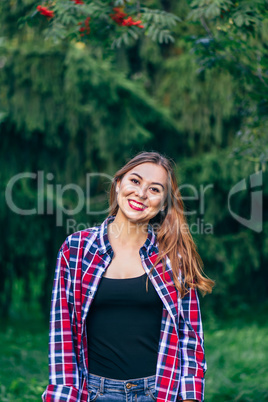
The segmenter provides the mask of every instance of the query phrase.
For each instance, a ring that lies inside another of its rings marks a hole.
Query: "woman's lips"
[[[129,206],[133,209],[138,211],[142,211],[146,209],[147,207],[142,204],[137,202],[133,200],[128,200]]]

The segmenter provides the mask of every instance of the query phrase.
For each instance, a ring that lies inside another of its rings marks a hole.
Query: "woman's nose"
[[[141,198],[145,199],[147,196],[147,188],[144,186],[140,186],[140,187],[136,189],[137,195]]]

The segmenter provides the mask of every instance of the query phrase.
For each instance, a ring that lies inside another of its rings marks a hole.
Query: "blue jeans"
[[[156,401],[155,390],[155,383],[156,375],[148,377],[132,379],[128,380],[119,380],[102,377],[93,374],[89,374],[88,381],[89,401],[92,402],[98,401],[99,402],[147,402]]]

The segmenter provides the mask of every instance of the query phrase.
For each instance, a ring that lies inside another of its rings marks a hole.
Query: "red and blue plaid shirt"
[[[77,232],[69,236],[65,241],[59,251],[53,288],[50,321],[49,346],[49,383],[42,397],[44,402],[88,402],[87,384],[88,368],[87,336],[86,331],[86,317],[103,274],[112,260],[113,251],[109,242],[107,232],[108,223],[115,218],[110,216],[100,226]],[[168,257],[165,277],[169,284],[164,282],[161,262],[156,266],[149,276],[149,271],[158,256],[157,240],[152,228],[149,224],[147,240],[139,251],[143,267],[150,279],[163,303],[163,309],[156,372],[156,394],[157,402],[172,402],[189,399],[204,401],[204,374],[206,370],[206,364],[204,355],[203,334],[199,302],[197,292],[193,288],[182,300],[179,296],[172,279],[172,271]]]

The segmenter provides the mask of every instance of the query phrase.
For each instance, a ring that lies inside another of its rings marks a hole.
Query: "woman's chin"
[[[128,221],[132,223],[145,223],[149,222],[150,218],[146,215],[138,212],[137,213],[133,212],[135,213],[125,213],[125,216]]]

